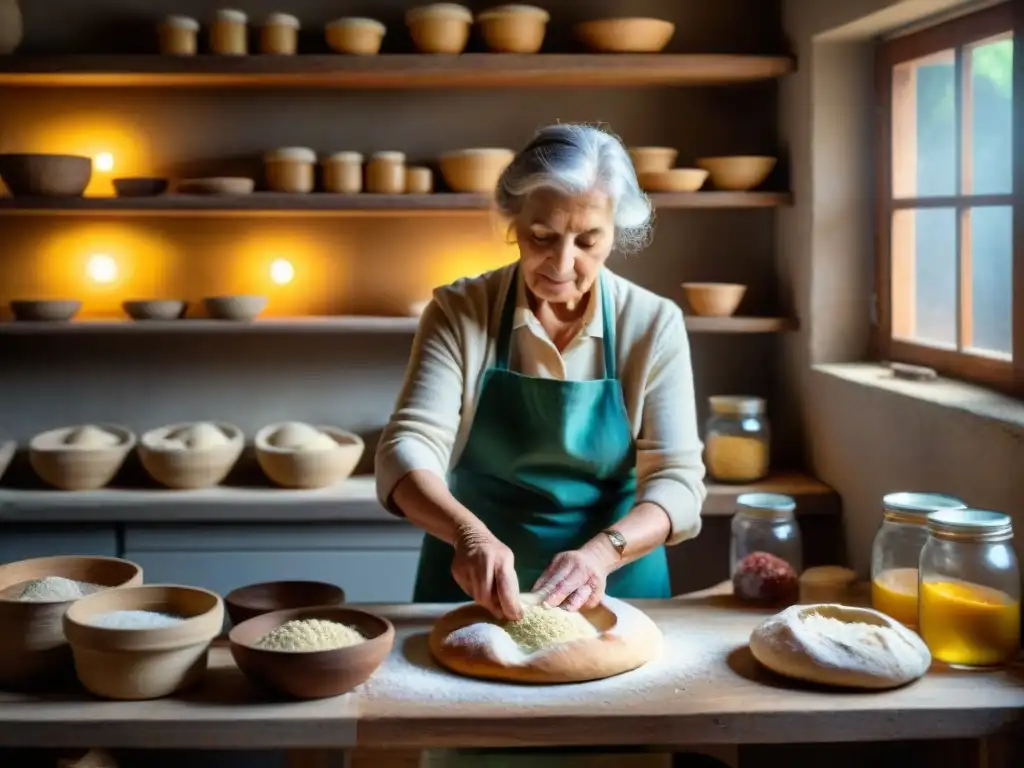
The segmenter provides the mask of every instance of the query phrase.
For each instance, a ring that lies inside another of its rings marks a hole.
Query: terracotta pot
[[[0,55],[7,55],[15,52],[23,40],[23,19],[18,0],[0,0]]]

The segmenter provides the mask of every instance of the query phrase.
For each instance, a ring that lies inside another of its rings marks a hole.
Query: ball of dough
[[[333,437],[326,433],[318,430],[313,436],[298,445],[295,449],[303,452],[326,451],[338,448],[338,443]]]
[[[73,429],[67,434],[64,440],[65,445],[86,449],[98,449],[114,447],[122,442],[119,436],[95,425],[84,425]]]
[[[271,433],[267,439],[268,444],[274,447],[289,450],[296,450],[301,446],[317,438],[322,432],[309,424],[298,422],[286,422]]]
[[[517,622],[497,622],[487,610],[476,604],[463,605],[440,618],[428,637],[431,652],[441,665],[456,673],[478,678],[544,684],[570,683],[601,679],[636,669],[659,655],[662,647],[662,634],[653,621],[637,608],[609,596],[596,608],[573,614],[559,608],[543,608],[529,595],[520,597],[527,616]]]
[[[198,422],[174,430],[166,436],[166,441],[172,444],[179,443],[189,450],[204,450],[223,446],[232,442],[217,425],[207,422]]]
[[[886,615],[870,609],[833,604],[793,605],[765,620],[752,631],[749,644],[752,655],[767,668],[781,675],[818,684],[871,689],[888,689],[906,684],[923,676],[932,664],[930,652],[920,637]]]

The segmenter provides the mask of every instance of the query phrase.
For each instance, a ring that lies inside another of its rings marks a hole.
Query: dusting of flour
[[[429,704],[488,704],[532,708],[578,704],[593,708],[620,708],[631,700],[643,701],[653,693],[682,692],[695,683],[708,680],[725,666],[727,654],[746,639],[738,636],[736,642],[684,620],[672,619],[658,623],[664,638],[661,655],[637,670],[601,680],[571,684],[537,685],[497,682],[459,676],[441,667],[430,655],[426,633],[401,632],[388,659],[361,689],[363,698],[397,700]],[[450,636],[449,642],[471,643],[488,642],[502,661],[523,663],[529,656],[504,630],[494,624],[480,623],[459,630]],[[628,604],[616,601],[613,608],[619,619],[611,634],[625,633],[645,616]]]

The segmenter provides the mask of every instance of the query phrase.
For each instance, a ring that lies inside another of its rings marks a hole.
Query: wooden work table
[[[367,607],[393,620],[399,633],[392,656],[365,685],[347,696],[312,702],[286,702],[269,699],[247,683],[222,645],[213,649],[209,674],[200,688],[176,698],[136,703],[98,701],[78,692],[43,696],[0,693],[0,747],[121,747],[251,749],[404,748],[498,746],[653,745],[777,743],[980,738],[1017,729],[1024,721],[1024,667],[981,673],[934,669],[926,678],[904,689],[882,693],[855,693],[821,690],[786,682],[761,670],[745,648],[749,633],[766,612],[737,607],[729,595],[709,594],[672,600],[636,602],[663,628],[667,646],[662,658],[629,675],[577,686],[527,687],[454,679],[431,664],[425,645],[425,633],[446,607],[437,605],[384,605]]]

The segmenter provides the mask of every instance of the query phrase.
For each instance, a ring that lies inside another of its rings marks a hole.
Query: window
[[[1019,205],[1023,172],[1014,170],[1014,112],[1024,101],[1020,95],[1023,84],[1013,77],[1013,3],[1002,4],[881,44],[877,56],[877,87],[879,102],[876,334],[875,347],[880,359],[928,366],[946,374],[1024,396],[1024,209]]]

